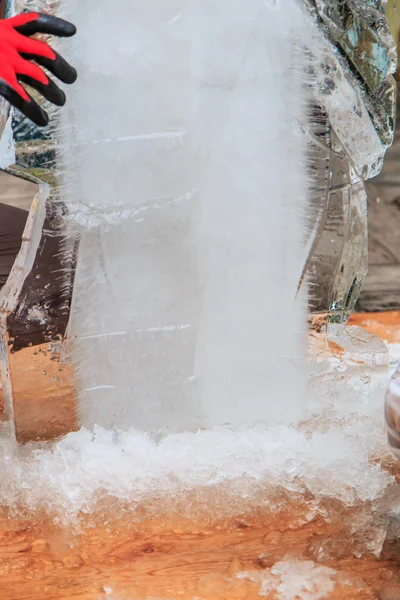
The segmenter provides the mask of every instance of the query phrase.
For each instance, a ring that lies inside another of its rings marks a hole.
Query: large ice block
[[[62,115],[60,160],[64,171],[62,200],[68,205],[70,228],[80,232],[81,242],[69,331],[76,366],[82,423],[153,428],[184,429],[218,424],[247,425],[259,422],[296,423],[301,416],[306,376],[303,341],[304,313],[296,292],[304,260],[302,246],[304,197],[303,139],[297,123],[302,113],[301,58],[294,48],[293,37],[304,24],[301,11],[293,2],[269,3],[259,0],[229,0],[209,1],[167,0],[148,2],[121,0],[110,11],[108,0],[91,3],[69,0],[64,13],[85,33],[78,38],[68,56],[81,74],[79,85],[69,90],[69,102]]]

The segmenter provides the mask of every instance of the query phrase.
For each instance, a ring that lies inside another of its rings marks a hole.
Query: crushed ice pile
[[[311,493],[315,499],[334,498],[349,506],[378,499],[393,482],[392,477],[369,459],[384,439],[380,426],[364,420],[360,423],[337,425],[325,432],[308,433],[291,427],[281,426],[264,429],[231,430],[223,428],[192,433],[171,434],[157,441],[146,434],[135,431],[109,431],[97,426],[92,432],[83,428],[52,444],[24,446],[18,459],[1,458],[0,502],[3,506],[19,508],[23,506],[33,510],[45,509],[67,519],[95,510],[99,498],[113,499],[128,504],[133,511],[141,503],[161,497],[172,503],[183,498],[191,491],[212,489],[214,497],[220,496],[220,517],[235,517],[254,504],[273,508],[273,500],[279,492],[294,494]]]

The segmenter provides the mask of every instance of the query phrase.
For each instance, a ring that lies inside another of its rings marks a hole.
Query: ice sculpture
[[[309,257],[302,273],[310,287],[310,309],[312,314],[326,314],[329,324],[345,325],[354,307],[367,272],[367,199],[363,182],[379,173],[386,148],[393,140],[395,104],[395,83],[393,75],[396,65],[396,45],[389,33],[384,11],[385,4],[380,2],[346,2],[305,0],[305,4],[319,28],[320,40],[307,48],[313,58],[312,65],[314,72],[314,92],[311,96],[309,121],[304,127],[309,146],[309,167],[311,179]],[[330,327],[331,332],[337,333],[337,329]]]

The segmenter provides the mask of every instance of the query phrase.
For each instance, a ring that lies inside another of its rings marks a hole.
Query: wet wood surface
[[[216,530],[190,531],[190,524],[178,521],[172,530],[163,532],[136,532],[127,521],[86,529],[84,533],[74,536],[69,532],[47,528],[45,524],[38,525],[13,522],[6,524],[0,532],[0,580],[1,598],[5,600],[84,600],[189,599],[215,600],[254,599],[260,598],[260,583],[237,577],[243,571],[261,573],[282,559],[293,558],[313,560],[316,541],[325,535],[328,526],[321,521],[316,521],[295,529],[282,522],[281,530],[276,520],[273,526],[237,523],[235,527],[220,531]],[[333,600],[397,600],[400,596],[400,582],[395,548],[385,550],[386,556],[379,560],[373,557],[357,558],[351,555],[323,562],[336,572],[333,576],[334,588],[331,593],[318,597]],[[274,592],[263,596],[271,600],[280,598]]]
[[[25,348],[9,355],[11,377],[12,382],[17,440],[22,443],[53,440],[78,428],[76,396],[73,381],[73,369],[70,364],[61,362],[59,354],[51,349],[51,345],[47,343],[38,346]],[[0,421],[4,420],[4,404],[0,379]]]
[[[57,352],[52,351],[50,344],[43,344],[39,346],[26,348],[14,353],[10,354],[10,368],[13,387],[15,417],[18,441],[22,443],[40,440],[52,440],[77,429],[76,398],[73,382],[73,370],[71,365],[60,363],[60,358]]]
[[[31,207],[34,198],[38,190],[38,185],[0,170],[0,203],[11,205],[24,210],[29,211]]]
[[[383,341],[395,344],[400,343],[400,311],[379,312],[374,313],[354,313],[349,320],[349,325],[361,326],[372,334],[379,336]]]

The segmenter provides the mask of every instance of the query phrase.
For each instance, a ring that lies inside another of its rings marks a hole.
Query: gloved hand
[[[63,106],[66,100],[64,92],[50,79],[40,67],[44,67],[64,83],[70,84],[76,81],[77,75],[76,71],[57,53],[46,43],[29,37],[35,34],[40,33],[55,35],[61,37],[71,37],[77,32],[74,25],[66,21],[47,14],[28,12],[9,19],[0,20],[0,94],[14,106],[35,123],[40,126],[46,126],[49,120],[47,113],[36,103],[21,84],[21,82],[28,84],[56,106]]]

